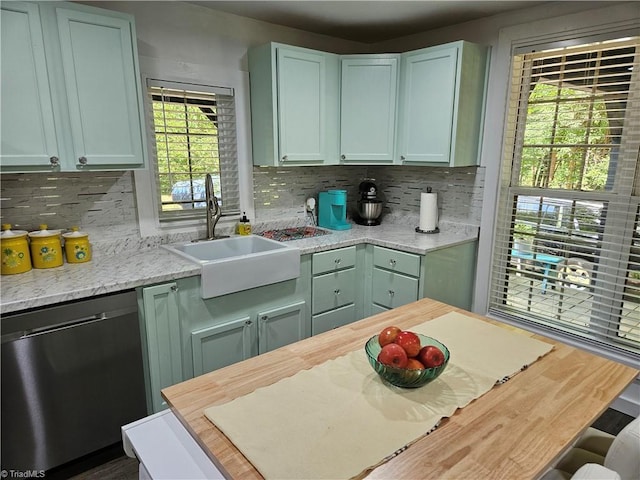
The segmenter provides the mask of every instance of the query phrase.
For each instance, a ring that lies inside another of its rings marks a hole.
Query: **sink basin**
[[[210,298],[296,278],[300,276],[300,256],[299,249],[259,236],[252,235],[225,238],[207,241],[192,242],[163,246],[167,249],[201,266],[201,298]]]

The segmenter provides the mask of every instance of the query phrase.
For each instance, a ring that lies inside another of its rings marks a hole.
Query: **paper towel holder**
[[[440,232],[439,228],[436,225],[436,228],[432,230],[423,230],[418,227],[420,226],[416,227],[415,228],[416,233],[427,234],[435,234]],[[432,188],[431,187],[427,187],[427,193],[431,193],[432,192]]]

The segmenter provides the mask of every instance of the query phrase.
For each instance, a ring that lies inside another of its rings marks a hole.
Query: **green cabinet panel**
[[[53,112],[53,102],[49,88],[49,83],[39,9],[37,4],[31,3],[3,2],[0,7],[1,29],[1,92],[0,113],[2,128],[0,159],[3,167],[24,167],[50,168],[52,159],[60,158]]]
[[[416,277],[420,275],[421,256],[409,253],[377,246],[373,246],[373,266]]]
[[[360,56],[341,56],[340,146],[341,162],[346,164],[353,163],[394,163],[395,147],[399,62],[400,55],[364,55]]]
[[[488,48],[462,41],[403,53],[401,63],[400,112],[399,120],[398,155],[401,164],[415,164],[457,166],[470,166],[477,165],[482,128],[487,68]]]
[[[142,95],[137,59],[136,38],[133,17],[121,13],[65,2],[37,2],[24,4],[2,4],[2,56],[1,73],[3,94],[2,119],[12,118],[9,136],[4,129],[8,122],[3,121],[2,171],[10,172],[107,170],[143,168],[145,161],[145,146]],[[11,95],[4,95],[5,87],[11,89]]]
[[[255,338],[255,325],[247,315],[228,322],[191,332],[191,338],[194,376],[198,376],[252,357],[252,343]]]
[[[182,368],[181,329],[177,295],[179,291],[175,282],[147,287],[140,290],[142,307],[141,312],[141,320],[142,342],[145,348],[144,364],[147,381],[148,403],[150,408],[154,413],[168,407],[161,395],[161,389],[175,384],[184,380]]]
[[[477,250],[477,242],[474,241],[427,253],[425,258],[423,275],[424,284],[421,297],[427,297],[471,311],[472,306]]]
[[[66,96],[73,144],[74,160],[79,168],[91,168],[95,166],[143,166],[141,104],[141,97],[134,53],[136,49],[131,20],[62,8],[56,8],[56,13]]]
[[[372,277],[372,302],[387,308],[394,308],[418,300],[419,279],[378,268],[374,268]]]
[[[307,319],[305,313],[306,301],[300,301],[295,303],[276,308],[260,311],[257,313],[258,335],[258,350],[260,354],[276,349],[303,339],[307,337]]]
[[[338,59],[337,55],[313,50],[273,43],[250,49],[249,58],[251,93],[253,160],[255,165],[317,165],[334,164],[338,162]]]
[[[353,303],[345,306],[331,310],[321,314],[315,315],[312,318],[312,335],[316,335],[351,323],[357,320],[356,311],[356,307]]]
[[[313,275],[318,275],[324,273],[331,272],[356,266],[357,252],[356,246],[351,246],[349,247],[339,248],[323,252],[320,252],[313,254],[312,263],[312,271]]]
[[[353,304],[356,300],[357,279],[356,278],[356,269],[350,268],[348,269],[320,275],[313,278],[312,289],[312,311],[313,315],[323,312],[341,307],[348,304]]]

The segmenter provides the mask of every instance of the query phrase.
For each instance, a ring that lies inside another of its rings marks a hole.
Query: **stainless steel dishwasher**
[[[135,291],[128,292],[103,296],[14,315],[3,316],[1,320],[1,445],[0,462],[2,470],[47,470],[121,441],[120,427],[147,415],[140,335]]]

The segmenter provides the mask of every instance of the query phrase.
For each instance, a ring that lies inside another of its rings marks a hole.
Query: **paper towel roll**
[[[426,232],[435,230],[438,225],[438,218],[437,193],[421,193],[420,202],[420,210],[419,229]]]

